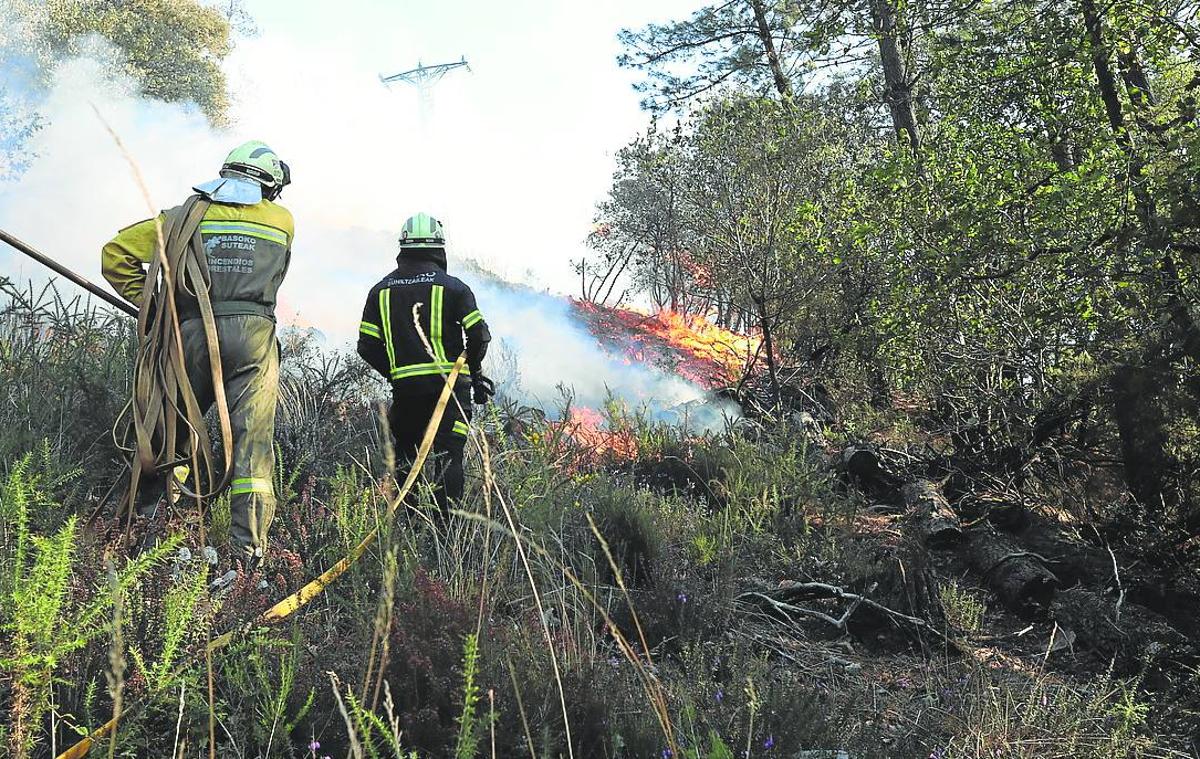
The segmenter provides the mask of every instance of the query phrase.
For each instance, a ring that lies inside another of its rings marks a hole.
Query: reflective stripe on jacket
[[[203,242],[211,284],[210,295],[216,315],[255,314],[273,317],[278,289],[287,271],[294,234],[294,222],[288,210],[270,201],[264,200],[254,205],[212,204],[201,221],[199,230]],[[101,263],[103,276],[122,297],[140,307],[147,265],[155,254],[159,240],[155,220],[149,219],[122,229],[102,250]],[[188,308],[186,303],[181,303],[181,310],[186,317]],[[166,214],[160,214],[159,221],[163,221]]]
[[[371,289],[364,307],[359,329],[358,353],[380,374],[391,381],[395,392],[413,394],[437,393],[459,355],[466,349],[468,367],[461,382],[468,383],[470,373],[479,373],[490,334],[470,288],[458,278],[446,274],[440,252],[422,254],[405,253],[399,261],[400,266]]]

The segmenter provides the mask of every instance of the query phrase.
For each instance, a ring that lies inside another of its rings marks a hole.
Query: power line
[[[450,71],[460,68],[470,71],[469,65],[464,56],[459,61],[425,66],[418,61],[417,67],[409,70],[388,76],[380,76],[380,81],[386,85],[396,82],[412,85],[417,89],[422,123],[424,127],[432,108],[432,89]]]

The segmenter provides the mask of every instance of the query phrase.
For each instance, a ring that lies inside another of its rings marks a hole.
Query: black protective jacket
[[[445,250],[429,249],[403,253],[397,259],[398,267],[372,288],[365,304],[359,330],[358,353],[379,373],[390,380],[395,395],[426,395],[440,392],[446,375],[462,352],[466,350],[468,375],[479,375],[490,337],[489,329],[477,307],[474,294],[464,282],[446,273]],[[470,376],[459,379],[459,388],[470,385]]]

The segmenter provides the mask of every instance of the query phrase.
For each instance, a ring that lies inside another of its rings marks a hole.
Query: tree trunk
[[[1134,496],[1143,507],[1157,511],[1165,500],[1172,500],[1168,485],[1173,467],[1167,452],[1167,436],[1164,430],[1166,420],[1158,403],[1159,382],[1147,368],[1135,366],[1122,366],[1114,373],[1111,383],[1113,394],[1113,411],[1119,435],[1126,483]]]
[[[869,4],[874,29],[877,39],[885,85],[885,101],[889,107],[897,139],[911,148],[914,156],[919,154],[921,140],[913,103],[912,88],[898,37],[899,14],[892,0],[870,0]]]
[[[1136,49],[1131,46],[1118,53],[1118,60],[1128,96],[1136,111],[1155,105],[1155,100],[1149,79],[1141,62]]]
[[[1145,161],[1131,140],[1125,119],[1107,44],[1104,38],[1103,20],[1094,0],[1081,0],[1081,8],[1097,83],[1114,138],[1128,158],[1129,169],[1126,178],[1130,185],[1147,247],[1160,253],[1158,264],[1142,273],[1149,281],[1160,281],[1167,310],[1185,353],[1200,363],[1200,326],[1193,317],[1184,294],[1183,280],[1169,246],[1168,234],[1159,222],[1155,201],[1144,181]],[[1114,401],[1125,464],[1126,479],[1131,491],[1145,507],[1161,505],[1163,497],[1168,496],[1169,461],[1165,454],[1165,417],[1155,401],[1155,383],[1144,367],[1127,366],[1118,370],[1113,379]],[[1125,82],[1135,103],[1147,104],[1154,102],[1149,83],[1134,53],[1128,50],[1125,54]],[[1200,396],[1200,383],[1192,382],[1192,392]]]
[[[767,21],[765,8],[762,0],[749,0],[754,15],[758,36],[764,49],[777,92],[784,101],[790,100],[792,96],[791,86],[783,71],[779,57],[775,47],[773,35]]]
[[[764,297],[756,297],[754,301],[758,314],[761,329],[763,334],[763,344],[770,382],[772,396],[771,400],[772,406],[778,404],[781,395],[777,368],[775,360],[771,322]]]
[[[1081,9],[1083,14],[1095,75],[1110,126],[1119,144],[1128,153],[1131,149],[1128,135],[1125,128],[1123,114],[1114,76],[1109,58],[1109,53],[1103,38],[1102,22],[1094,0],[1081,0]]]

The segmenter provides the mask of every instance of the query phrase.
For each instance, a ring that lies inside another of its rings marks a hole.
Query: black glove
[[[490,402],[495,393],[495,383],[489,378],[481,374],[475,374],[472,381],[473,399],[474,403],[478,405],[485,405]]]

